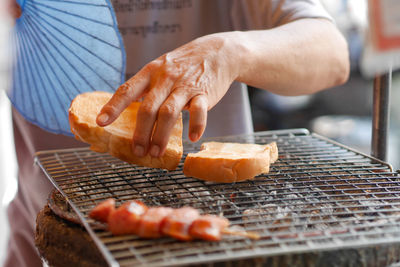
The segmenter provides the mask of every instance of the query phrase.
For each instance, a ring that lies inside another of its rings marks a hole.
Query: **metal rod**
[[[386,161],[387,159],[387,143],[388,139],[389,119],[389,110],[390,92],[391,86],[392,74],[391,69],[389,72],[375,77],[373,87],[373,102],[372,125],[372,131],[371,154],[372,156],[381,160]]]

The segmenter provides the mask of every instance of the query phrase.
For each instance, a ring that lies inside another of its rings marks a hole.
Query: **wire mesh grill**
[[[184,143],[184,156],[177,170],[169,171],[133,166],[107,155],[93,152],[86,148],[38,152],[36,156],[37,163],[78,213],[87,229],[111,266],[175,266],[279,255],[400,242],[400,182],[398,174],[394,173],[390,165],[341,145],[330,140],[302,129],[262,132],[256,134],[217,138],[212,140],[257,143],[263,144],[276,140],[279,150],[279,160],[271,166],[270,174],[257,176],[254,180],[231,184],[220,184],[202,181],[184,176],[182,172],[183,163],[187,153],[199,150],[200,144]],[[120,203],[132,199],[138,199],[150,206],[162,206],[179,207],[187,205],[200,209],[204,213],[221,214],[228,218],[233,226],[256,232],[262,236],[258,241],[227,235],[219,242],[196,241],[182,242],[167,238],[147,240],[130,235],[124,236],[113,236],[107,231],[95,229],[88,213],[95,205],[112,196]]]

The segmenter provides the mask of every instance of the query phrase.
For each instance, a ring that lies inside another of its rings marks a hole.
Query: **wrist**
[[[237,80],[241,80],[241,78],[247,71],[250,67],[249,61],[250,57],[250,50],[248,46],[246,46],[246,41],[244,32],[238,31],[229,32],[223,33],[224,37],[224,44],[225,54],[227,58],[228,65],[231,71],[232,77],[232,81]]]
[[[208,35],[201,38],[206,38],[210,49],[216,52],[217,59],[219,67],[222,68],[222,71],[229,73],[229,76],[232,82],[236,80],[241,76],[243,71],[248,68],[247,60],[249,53],[249,49],[245,45],[245,40],[242,32],[238,31],[234,31],[230,32],[226,32],[218,33]]]

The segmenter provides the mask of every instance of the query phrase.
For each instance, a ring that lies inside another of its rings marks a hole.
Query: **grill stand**
[[[392,74],[391,69],[389,72],[375,77],[373,86],[373,107],[372,130],[371,155],[376,158],[385,161],[387,160],[387,146],[389,123],[389,112],[390,92],[391,86]]]

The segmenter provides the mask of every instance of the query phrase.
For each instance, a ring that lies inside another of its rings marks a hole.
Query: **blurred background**
[[[370,155],[372,123],[373,79],[364,74],[360,65],[364,50],[365,31],[367,27],[367,0],[320,0],[334,18],[337,24],[349,43],[351,66],[351,75],[349,80],[345,85],[327,90],[311,96],[291,97],[284,97],[276,95],[254,88],[249,88],[250,97],[252,105],[253,119],[255,131],[301,128],[306,128],[313,132],[318,133],[362,152]],[[0,266],[4,256],[7,234],[7,227],[5,213],[5,208],[15,193],[17,187],[15,178],[16,174],[15,156],[13,150],[12,128],[10,110],[10,104],[4,92],[8,82],[9,67],[5,52],[7,43],[0,41],[0,181]],[[388,143],[388,161],[396,171],[400,169],[399,153],[400,149],[400,105],[395,105],[400,99],[400,72],[394,72],[392,79],[389,138]],[[9,33],[10,25],[9,21],[5,21],[0,11],[0,40],[6,40]]]

